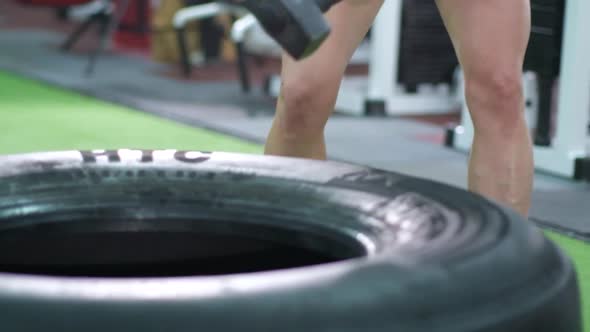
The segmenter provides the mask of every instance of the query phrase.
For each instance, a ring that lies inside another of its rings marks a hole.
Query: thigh
[[[297,62],[287,55],[283,55],[283,80],[289,80],[302,81],[299,79],[312,80],[316,79],[323,81],[329,78],[336,81],[341,78],[350,59],[370,28],[384,0],[366,0],[361,3],[352,1],[344,1],[334,6],[326,15],[332,29],[332,33],[318,50],[312,56]]]
[[[522,71],[522,67],[530,33],[530,0],[436,0],[438,6],[455,48],[466,77],[476,74],[480,71],[488,71],[496,69],[504,71]]]

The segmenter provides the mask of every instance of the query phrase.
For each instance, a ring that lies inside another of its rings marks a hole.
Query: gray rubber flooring
[[[207,128],[253,141],[263,143],[272,120],[273,103],[259,92],[249,95],[242,94],[236,82],[194,83],[171,79],[155,74],[165,70],[164,66],[139,57],[115,56],[107,53],[99,62],[96,75],[92,78],[86,78],[82,74],[86,61],[85,56],[59,53],[54,47],[64,38],[54,33],[34,31],[0,31],[0,69],[18,73],[97,97],[131,106],[136,109],[197,126]],[[445,148],[431,139],[443,135],[442,128],[408,120],[394,119],[358,118],[335,116],[328,124],[326,135],[330,158],[365,165],[429,179],[466,188],[467,158],[465,154]],[[548,225],[582,236],[590,236],[590,185],[537,173],[535,180],[535,187],[531,217]]]

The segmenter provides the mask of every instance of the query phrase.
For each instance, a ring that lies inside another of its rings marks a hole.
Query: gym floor
[[[86,59],[84,52],[92,42],[87,40],[74,52],[66,54],[58,52],[55,46],[62,40],[70,27],[66,24],[54,22],[45,11],[35,10],[29,12],[3,1],[0,12],[0,123],[0,154],[79,149],[137,148],[227,151],[259,154],[272,117],[274,100],[257,91],[247,96],[240,92],[233,64],[214,64],[196,69],[191,79],[181,79],[175,67],[154,62],[142,54],[133,54],[116,49],[111,50],[100,59],[95,77],[86,79],[82,74]],[[458,121],[457,115],[446,116],[381,119],[367,119],[335,116],[328,127],[327,135],[331,158],[376,167],[444,182],[461,187],[465,186],[466,155],[443,148],[445,124]],[[582,288],[586,331],[590,332],[590,241],[584,237],[590,234],[590,213],[587,203],[590,199],[590,186],[538,173],[536,180],[532,218],[552,227],[545,232],[575,260]],[[276,63],[271,61],[269,65],[255,68],[255,82],[260,88],[262,76],[277,71]]]

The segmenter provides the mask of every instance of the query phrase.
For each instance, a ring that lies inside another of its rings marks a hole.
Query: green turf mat
[[[590,244],[555,233],[547,231],[546,233],[550,239],[551,239],[561,247],[567,255],[568,255],[573,259],[577,269],[578,277],[580,283],[583,302],[583,313],[585,324],[585,331],[590,332]]]
[[[0,154],[8,154],[43,151],[127,148],[200,150],[252,153],[261,153],[263,147],[209,131],[188,126],[82,95],[3,72],[0,73]]]

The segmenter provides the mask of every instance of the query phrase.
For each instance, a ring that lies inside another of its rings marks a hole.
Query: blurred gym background
[[[280,49],[242,8],[201,0],[1,0],[0,5],[0,154],[79,149],[162,148],[260,153],[271,122],[280,81]],[[433,0],[387,0],[380,16],[351,61],[338,101],[336,112],[326,129],[330,159],[358,163],[465,187],[470,129],[462,96],[461,71]],[[588,131],[590,118],[590,71],[584,61],[590,59],[589,40],[583,35],[590,13],[575,15],[576,7],[561,0],[533,0],[533,31],[523,78],[527,92],[527,116],[536,145],[538,163],[531,217],[576,258],[586,300],[590,298],[590,185],[590,172]],[[590,299],[584,312],[590,314]]]

